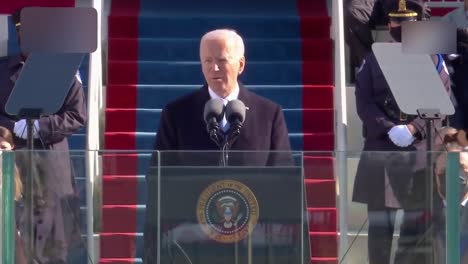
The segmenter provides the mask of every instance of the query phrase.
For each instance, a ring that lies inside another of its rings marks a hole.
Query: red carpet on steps
[[[304,150],[330,151],[334,149],[333,92],[333,79],[332,42],[329,37],[320,37],[329,35],[331,20],[327,13],[326,0],[299,0],[298,5],[301,22],[301,34],[303,42],[302,56],[303,60],[303,90],[302,94],[304,146]],[[134,150],[136,146],[134,134],[121,131],[135,131],[137,122],[136,117],[138,70],[138,31],[139,1],[113,0],[111,13],[109,17],[109,61],[126,61],[126,63],[111,63],[108,70],[107,114],[105,134],[105,149],[123,149]],[[101,263],[134,263],[136,243],[135,238],[138,200],[136,176],[138,165],[137,155],[104,155],[103,202],[103,232],[101,236]],[[337,235],[336,231],[337,215],[335,205],[335,184],[333,168],[333,156],[326,152],[308,156],[304,159],[306,178],[309,223],[313,264],[337,263]],[[121,116],[125,116],[125,125],[121,121]],[[310,49],[323,50],[320,54]],[[118,110],[120,115],[113,115]],[[324,25],[317,28],[317,24]],[[118,42],[112,40],[119,38]]]
[[[337,238],[336,186],[333,167],[334,158],[331,152],[324,152],[334,150],[334,135],[333,66],[332,45],[331,40],[329,44],[324,46],[324,53],[328,55],[327,60],[322,61],[317,65],[311,62],[312,58],[308,55],[312,51],[304,45],[302,50],[303,58],[303,104],[304,112],[303,117],[304,151],[325,151],[322,153],[306,153],[304,159],[306,191],[311,244],[312,264],[338,263],[337,258],[338,253]],[[331,17],[329,17],[325,0],[320,1],[298,0],[298,7],[301,20],[301,33],[303,41],[315,41],[309,38],[319,31],[326,31],[326,36],[330,35]],[[318,28],[313,22],[318,19],[327,19],[327,26]],[[320,130],[326,132],[307,137],[309,131],[316,131],[318,125]],[[321,109],[321,115],[316,111],[308,111],[308,109]],[[327,81],[318,80],[316,76],[320,76]]]
[[[110,153],[103,156],[103,191],[102,230],[100,238],[100,263],[127,264],[134,263],[136,251],[136,240],[135,236],[137,221],[136,203],[138,205],[137,182],[138,155],[125,153]],[[108,18],[108,36],[109,40],[125,35],[129,41],[127,49],[123,51],[112,45],[108,45],[108,60],[118,59],[119,54],[124,53],[129,62],[124,70],[109,68],[106,105],[110,109],[114,104],[129,109],[135,109],[137,104],[137,92],[135,86],[127,86],[131,89],[122,89],[118,86],[114,86],[116,76],[125,76],[129,83],[138,84],[138,17],[140,9],[138,0],[112,0],[110,16]],[[125,122],[121,120],[106,120],[105,135],[110,134],[106,131],[115,131],[113,126],[124,123],[127,131],[136,131],[136,114],[129,111],[126,115]],[[105,149],[122,150],[120,149],[134,150],[136,146],[134,135],[126,136],[124,141],[113,141],[105,136],[104,142]],[[123,209],[125,213],[119,213]]]

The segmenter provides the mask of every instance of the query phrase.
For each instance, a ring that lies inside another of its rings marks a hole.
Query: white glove
[[[20,119],[22,120],[16,121],[14,127],[14,131],[13,131],[16,136],[20,138],[26,139],[27,137],[27,131],[26,126],[27,128],[26,120],[24,119]]]
[[[407,126],[405,125],[397,125],[392,128],[388,133],[389,137],[394,144],[400,147],[406,147],[412,144],[415,139],[415,138],[409,130]]]
[[[22,119],[16,122],[15,123],[14,128],[14,132],[16,136],[23,139],[27,139],[27,124],[26,119]],[[33,133],[33,138],[39,138],[39,131],[40,129],[38,120],[35,120],[34,122]]]
[[[40,138],[40,134],[39,133],[40,129],[38,120],[35,120],[34,123],[33,132],[33,136],[35,139]]]

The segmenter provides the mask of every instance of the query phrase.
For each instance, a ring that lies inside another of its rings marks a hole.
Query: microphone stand
[[[221,156],[220,164],[224,167],[228,166],[229,154],[229,150],[232,145],[238,137],[240,134],[240,130],[242,127],[242,123],[237,120],[233,122],[228,132],[227,136],[224,137],[224,141],[221,150],[222,151]]]
[[[34,229],[34,205],[35,207],[33,191],[34,192],[33,182],[34,182],[33,170],[34,160],[33,162],[34,140],[33,134],[34,132],[34,121],[39,119],[42,109],[21,109],[19,115],[20,118],[26,119],[27,131],[27,161],[26,172],[25,179],[26,177],[24,194],[25,202],[25,206],[26,210],[25,214],[27,218],[24,232],[26,237],[28,240],[25,246],[25,250],[27,254],[27,263],[32,264],[34,257],[35,240]]]
[[[232,124],[228,131],[228,135],[224,137],[223,147],[222,145],[221,161],[220,162],[222,167],[226,167],[228,166],[229,154],[229,150],[232,145],[238,137],[240,134],[240,130],[242,127],[242,123],[237,120],[233,122],[232,123]],[[235,264],[239,264],[239,258],[238,256],[239,252],[237,238],[234,244],[234,252]],[[236,229],[237,227],[237,221],[234,225]]]

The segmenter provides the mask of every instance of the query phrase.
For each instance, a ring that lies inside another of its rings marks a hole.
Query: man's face
[[[245,58],[236,54],[233,43],[222,38],[215,39],[207,39],[202,41],[200,49],[200,58],[202,66],[202,70],[206,81],[213,91],[219,96],[223,98],[227,97],[237,85],[237,79],[244,69],[245,63]]]

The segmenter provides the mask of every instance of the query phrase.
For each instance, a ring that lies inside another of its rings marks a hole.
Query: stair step
[[[69,137],[68,142],[69,140],[69,148],[72,150],[83,150],[87,149],[86,146],[86,134],[82,133],[76,133],[78,134],[73,134]]]
[[[334,180],[334,158],[331,156],[335,153],[331,152],[327,152],[319,153],[314,152],[312,153],[304,153],[304,171],[306,179],[323,179]]]
[[[245,71],[239,78],[241,82],[250,85],[263,85],[267,84],[278,85],[289,85],[293,84],[298,85],[304,83],[312,83],[318,85],[329,85],[333,83],[332,73],[333,69],[331,62],[308,61],[270,61],[266,62],[254,61],[250,61]],[[199,61],[148,61],[144,62],[140,61],[136,64],[138,71],[138,80],[135,80],[134,76],[126,74],[135,70],[135,62],[123,61],[108,61],[108,84],[136,84],[136,81],[140,84],[179,84],[190,85],[196,80],[204,81]],[[303,74],[303,72],[313,73],[315,74]]]
[[[111,15],[109,18],[109,38],[132,38],[138,36],[142,38],[149,38],[153,37],[164,38],[195,38],[199,39],[207,32],[216,28],[230,28],[236,30],[244,39],[255,38],[298,38],[302,36],[304,38],[329,38],[330,34],[329,32],[331,21],[330,17],[320,16],[315,16],[303,17],[300,21],[298,15],[288,16],[229,16],[225,15],[221,16],[211,16],[207,15],[199,16],[192,16],[184,13],[184,16],[174,16],[171,14],[154,16],[156,15],[141,16],[137,19],[133,16],[127,16]],[[301,33],[301,27],[300,23],[309,26],[312,30],[303,30]],[[172,25],[170,26],[156,26],[154,25]]]
[[[314,151],[329,151],[329,152],[333,151],[335,138],[333,133],[304,133],[303,136],[303,144],[302,149],[295,149],[293,150]]]
[[[314,208],[331,208],[336,207],[336,184],[335,180],[317,180],[305,179],[306,188],[306,192],[307,206]]]
[[[115,259],[122,258],[126,259],[138,257],[142,257],[143,243],[143,236],[141,233],[137,234],[133,233],[101,233],[100,238],[100,258],[106,258]]]
[[[146,174],[149,167],[152,153],[151,151],[145,152],[133,152],[132,151],[125,153],[118,153],[108,152],[103,155],[103,176],[127,176],[142,175]]]
[[[146,182],[144,176],[137,177],[133,176],[103,176],[103,206],[122,205],[126,205],[145,204],[147,199],[147,189]]]
[[[338,254],[338,236],[336,232],[324,233],[321,234],[319,233],[310,232],[310,243],[311,251],[314,257],[323,258],[335,258]]]
[[[308,215],[309,231],[314,232],[332,232],[337,233],[337,212],[336,208],[307,208]]]
[[[106,102],[108,108],[144,108],[161,109],[169,102],[200,88],[202,84],[198,85],[124,85],[109,85],[107,88],[107,98]],[[257,94],[265,97],[279,104],[286,109],[300,108],[317,109],[326,109],[333,108],[333,86],[307,85],[247,85],[246,88]]]
[[[134,61],[135,59],[133,50],[137,49],[139,61],[199,61],[199,50],[200,38],[157,38],[113,38],[109,39],[109,60]],[[294,60],[317,61],[326,61],[328,62],[332,60],[332,42],[330,38],[316,39],[294,39],[255,38],[251,39],[244,39],[245,47],[245,55],[248,62],[253,61],[287,61]]]

